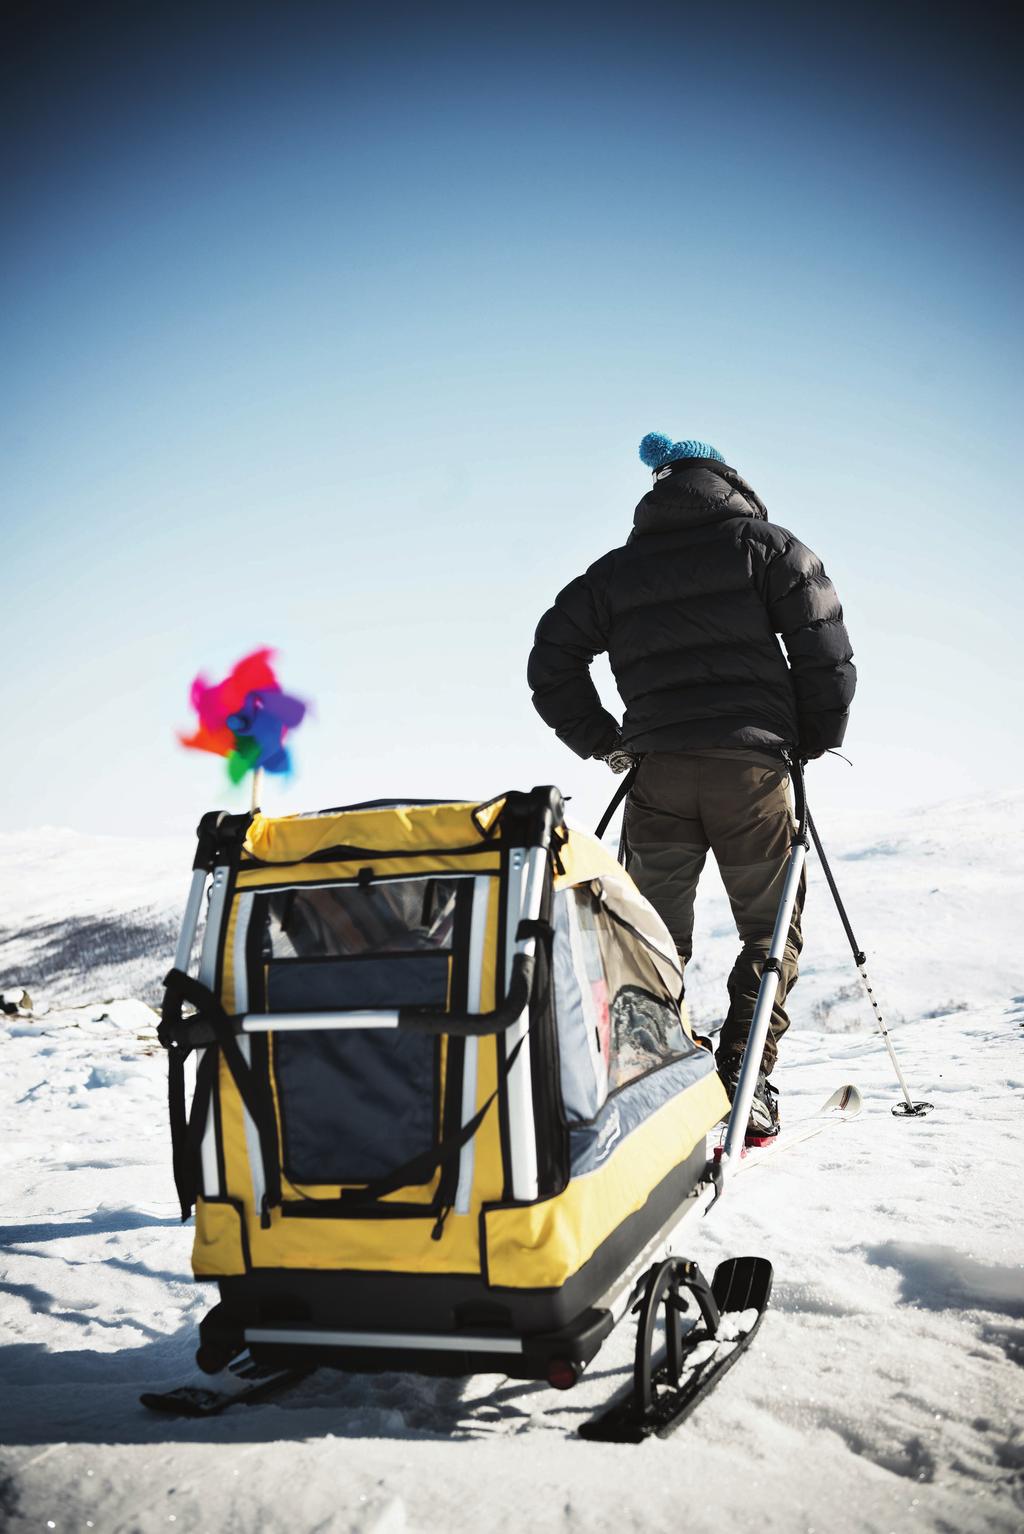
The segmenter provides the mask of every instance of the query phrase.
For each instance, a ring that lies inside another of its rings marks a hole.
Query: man
[[[719,1071],[732,1097],[776,916],[790,846],[792,825],[784,752],[809,760],[842,743],[857,678],[841,607],[820,560],[787,530],[770,522],[760,498],[713,446],[651,433],[640,442],[640,459],[654,472],[654,486],[637,505],[631,536],[567,586],[538,624],[528,672],[535,707],[564,742],[581,757],[603,759],[618,773],[640,760],[624,821],[628,871],[665,920],[684,966],[691,955],[695,891],[709,849],[715,854],[743,946],[728,981],[729,1007],[716,1052]],[[803,885],[797,899],[748,1131],[753,1140],[778,1133],[777,1091],[768,1081],[788,1019],[784,1002],[797,977]],[[603,707],[588,671],[595,654],[606,651],[626,710],[622,726]]]

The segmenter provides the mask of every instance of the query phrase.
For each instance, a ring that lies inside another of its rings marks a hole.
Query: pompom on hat
[[[674,441],[662,433],[652,432],[644,436],[639,446],[639,455],[642,462],[655,473],[666,465],[678,459],[695,458],[708,458],[725,463],[724,456],[708,443],[696,440]]]

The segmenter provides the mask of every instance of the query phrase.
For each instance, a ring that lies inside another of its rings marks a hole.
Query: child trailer
[[[631,1400],[588,1428],[592,1436],[634,1439],[673,1427],[748,1342],[769,1298],[772,1268],[760,1257],[723,1262],[711,1283],[673,1247],[684,1217],[706,1210],[719,1194],[729,1158],[709,1161],[706,1137],[730,1107],[710,1052],[690,1032],[676,953],[663,923],[599,840],[566,827],[559,791],[538,787],[483,803],[381,802],[289,818],[211,813],[202,820],[188,906],[166,994],[159,1037],[169,1052],[173,1162],[183,1221],[195,1208],[194,1276],[219,1286],[219,1300],[201,1323],[197,1362],[211,1373],[244,1356],[247,1396],[323,1364],[342,1370],[402,1369],[447,1376],[493,1372],[567,1388],[577,1380],[619,1319],[640,1302],[635,1379]],[[150,1406],[189,1413],[221,1409],[227,1394],[182,1391],[144,1398]],[[197,978],[188,972],[207,883],[211,884]],[[655,1320],[665,1315],[666,1362],[654,1368]],[[687,1297],[697,1305],[701,1324],[683,1333]],[[196,1064],[191,1109],[186,1109],[185,1062]]]

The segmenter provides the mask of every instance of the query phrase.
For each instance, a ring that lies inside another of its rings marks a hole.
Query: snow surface
[[[345,1376],[323,1369],[287,1396],[200,1423],[154,1418],[137,1405],[138,1391],[200,1380],[191,1363],[197,1323],[213,1296],[189,1280],[190,1234],[176,1218],[165,1124],[165,1066],[147,1005],[167,964],[192,857],[190,847],[44,832],[0,839],[0,924],[8,931],[0,990],[27,984],[39,1015],[0,1022],[4,1058],[0,1304],[4,1319],[0,1527],[5,1529],[422,1531],[494,1529],[760,1531],[1013,1531],[1024,1529],[1024,1240],[1020,1232],[1024,1001],[1020,930],[1024,879],[1024,793],[937,807],[867,831],[855,825],[821,826],[914,1093],[936,1104],[925,1120],[893,1119],[896,1087],[819,876],[812,877],[804,968],[777,1077],[790,1122],[850,1079],[865,1096],[863,1115],[743,1174],[688,1240],[706,1270],[727,1254],[766,1253],[777,1271],[771,1309],[749,1353],[675,1436],[638,1447],[586,1444],[574,1429],[625,1381],[631,1364],[632,1324],[620,1326],[571,1393],[493,1377],[438,1382],[406,1375]],[[722,895],[705,895],[689,992],[697,1022],[714,1022],[735,943]],[[116,948],[118,913],[130,913],[130,939]]]

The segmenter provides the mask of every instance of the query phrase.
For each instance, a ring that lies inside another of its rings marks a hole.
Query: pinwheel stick
[[[252,773],[251,807],[251,811],[254,815],[259,807],[259,802],[262,786],[262,780],[263,772],[261,767],[256,767]]]

